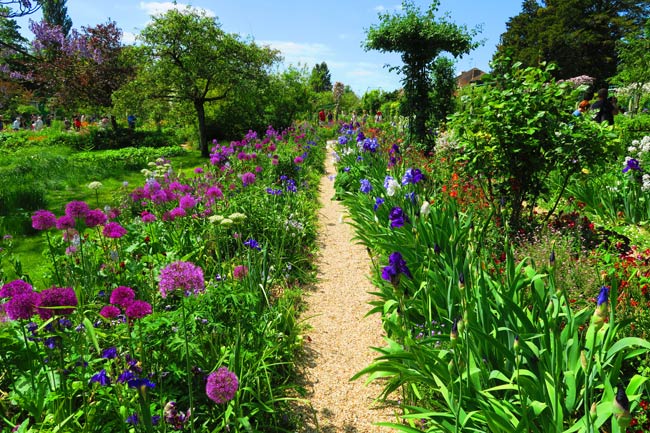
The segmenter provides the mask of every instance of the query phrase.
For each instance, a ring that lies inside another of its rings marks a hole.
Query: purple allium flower
[[[202,269],[190,262],[178,261],[170,264],[161,270],[160,275],[159,289],[163,298],[166,298],[169,293],[177,289],[182,289],[185,295],[202,293],[205,289],[205,282]]]
[[[242,279],[248,275],[248,267],[244,265],[237,265],[233,270],[233,278],[238,279]]]
[[[206,393],[209,398],[218,404],[226,403],[234,398],[239,385],[237,376],[232,372],[231,372],[225,367],[220,367],[217,371],[209,374],[206,383]]]
[[[128,318],[133,319],[140,319],[152,313],[152,306],[148,302],[140,300],[135,300],[126,308],[125,313]]]
[[[604,304],[608,303],[609,291],[610,289],[606,286],[602,286],[600,290],[599,294],[597,298],[597,306],[599,307],[603,304]]]
[[[85,217],[85,223],[87,227],[91,228],[107,223],[107,218],[106,214],[102,211],[98,209],[88,211]]]
[[[403,177],[402,178],[402,185],[413,184],[415,184],[423,180],[424,176],[420,170],[416,168],[410,168],[408,169],[407,169]]]
[[[255,239],[251,238],[250,238],[244,242],[244,245],[249,247],[252,249],[262,250],[260,245]]]
[[[111,347],[104,349],[102,353],[101,357],[105,359],[113,359],[117,357],[117,349],[115,346],[111,346]]]
[[[78,304],[78,300],[74,289],[70,287],[52,287],[52,288],[41,291],[37,305],[37,312],[42,319],[46,320],[57,314],[65,315],[72,313]],[[59,308],[61,307],[69,307],[67,308]]]
[[[0,298],[12,297],[18,294],[30,293],[34,291],[33,287],[28,283],[20,279],[18,279],[5,284],[0,288]]]
[[[360,192],[367,194],[372,190],[372,186],[369,180],[365,179],[361,179],[360,182]]]
[[[112,290],[109,301],[112,305],[113,304],[117,305],[123,308],[127,308],[135,299],[135,294],[133,290],[129,287],[125,286],[119,286]]]
[[[181,218],[187,216],[187,212],[182,208],[178,207],[169,211],[169,220],[172,221],[176,219],[177,218]]]
[[[82,201],[72,201],[67,203],[65,209],[65,215],[66,215],[72,218],[84,219],[90,209],[89,208],[88,204]]]
[[[390,211],[389,216],[390,224],[391,228],[398,228],[403,227],[405,223],[409,221],[407,216],[400,207],[395,207]]]
[[[296,156],[293,161],[294,161],[294,163],[298,165],[304,162],[304,161],[303,157],[299,156]]]
[[[57,229],[64,230],[68,229],[76,227],[75,226],[75,222],[74,218],[67,215],[63,215],[57,219],[55,225]]]
[[[190,194],[184,196],[179,199],[179,207],[183,209],[188,209],[192,208],[197,205],[197,200],[192,197]]]
[[[147,211],[142,211],[141,216],[141,218],[142,222],[147,223],[148,223],[156,221],[156,216],[153,214]]]
[[[625,165],[625,166],[622,170],[623,174],[630,170],[636,171],[640,171],[641,170],[639,161],[637,159],[633,158],[626,158]]]
[[[102,386],[107,386],[111,384],[111,380],[107,373],[105,369],[103,369],[98,373],[97,373],[91,377],[90,382],[91,383],[96,382],[94,383],[98,383]]]
[[[120,238],[127,233],[126,229],[118,223],[114,222],[108,222],[104,227],[103,231],[103,235],[109,238]]]
[[[377,210],[381,204],[382,205],[385,201],[384,199],[380,197],[376,197],[375,203],[373,207],[374,211],[378,211]]]
[[[194,169],[194,173],[197,174],[202,174],[204,172],[203,168],[199,167],[197,167]]]
[[[398,284],[400,275],[403,274],[409,278],[413,278],[407,266],[405,261],[402,257],[401,253],[397,252],[393,252],[389,257],[389,264],[382,269],[382,279],[390,282],[394,285]]]
[[[223,198],[223,193],[221,189],[219,187],[215,186],[211,186],[205,191],[206,196],[220,199]]]
[[[51,211],[45,210],[36,210],[32,216],[32,227],[37,230],[47,230],[51,228],[56,226],[56,216]]]
[[[38,293],[34,292],[25,292],[16,294],[6,303],[3,306],[5,313],[10,320],[23,320],[30,319],[36,312],[36,307],[40,297]]]
[[[251,172],[245,172],[247,173],[243,173],[241,179],[244,186],[247,186],[252,184],[255,182],[256,178],[255,174]]]
[[[120,313],[120,309],[112,305],[106,305],[100,310],[99,314],[103,317],[107,319],[113,319],[117,317]]]

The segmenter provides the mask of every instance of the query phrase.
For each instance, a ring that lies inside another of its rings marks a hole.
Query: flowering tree
[[[121,31],[114,21],[92,27],[82,27],[81,33],[74,28],[67,37],[61,27],[42,21],[38,23],[31,21],[30,27],[35,36],[32,43],[34,59],[29,62],[34,81],[43,96],[53,96],[59,104],[72,107],[79,103],[108,108],[112,105],[111,97],[114,92],[131,78],[133,69],[122,54]]]

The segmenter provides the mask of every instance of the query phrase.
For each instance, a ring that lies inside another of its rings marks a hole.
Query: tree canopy
[[[594,0],[523,0],[521,13],[510,19],[506,25],[506,32],[502,35],[495,57],[507,57],[526,66],[535,66],[545,63],[554,63],[558,66],[553,72],[555,79],[565,79],[582,75],[588,75],[596,78],[596,86],[603,86],[616,72],[618,61],[616,46],[617,42],[639,28],[650,12],[650,2],[646,0],[614,0],[610,1]]]
[[[323,92],[328,92],[332,90],[331,74],[327,65],[325,61],[319,64],[316,64],[313,68],[310,76],[309,83],[313,91],[318,93]]]
[[[431,119],[432,108],[428,101],[429,95],[432,89],[431,69],[436,58],[444,52],[456,57],[469,53],[477,45],[473,40],[476,32],[448,21],[444,18],[436,19],[439,2],[434,0],[424,14],[409,0],[402,3],[402,12],[379,14],[380,23],[368,29],[364,46],[365,50],[375,50],[400,53],[404,65],[400,67],[392,67],[403,74],[402,83],[404,87],[404,114],[410,118],[410,131],[420,143],[430,146],[427,130],[427,122]]]
[[[217,20],[188,7],[184,10],[169,10],[164,14],[153,17],[152,22],[140,33],[145,64],[140,73],[139,82],[144,86],[140,89],[151,97],[174,101],[190,102],[193,106],[197,116],[201,154],[209,157],[208,140],[206,133],[205,104],[233,96],[237,89],[244,89],[247,85],[267,77],[269,68],[279,59],[278,53],[267,47],[261,47],[252,42],[241,41],[238,36],[224,32]]]
[[[52,25],[57,25],[61,27],[64,35],[68,35],[72,27],[72,21],[67,12],[66,0],[41,0],[42,8],[43,20]]]

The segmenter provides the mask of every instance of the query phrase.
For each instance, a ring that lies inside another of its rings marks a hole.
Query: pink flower
[[[114,222],[110,222],[105,225],[103,231],[103,235],[109,238],[120,238],[127,233],[126,229],[122,227],[119,223]]]
[[[294,163],[297,164],[301,164],[304,160],[301,156],[296,156],[294,159]]]
[[[238,280],[242,279],[248,275],[248,268],[243,265],[239,265],[234,268],[233,273],[233,277]]]
[[[128,318],[133,319],[139,319],[151,314],[152,312],[152,306],[148,303],[144,301],[140,300],[135,300],[126,308],[125,313]]]
[[[51,228],[56,226],[56,216],[51,211],[45,210],[36,210],[32,216],[32,227],[37,230],[47,230]]]
[[[57,314],[66,315],[71,314],[79,303],[74,289],[70,287],[53,287],[42,291],[36,304],[37,312],[42,319],[46,320]],[[67,308],[60,308],[62,307],[69,307]]]
[[[106,305],[100,310],[99,314],[103,317],[109,319],[113,319],[117,317],[120,313],[120,309],[112,305]]]
[[[248,186],[254,183],[256,179],[256,177],[254,173],[250,172],[243,173],[241,179],[244,186]]]
[[[123,286],[119,286],[112,290],[110,297],[109,302],[119,306],[125,308],[133,302],[135,298],[135,294],[133,290],[129,287]]]

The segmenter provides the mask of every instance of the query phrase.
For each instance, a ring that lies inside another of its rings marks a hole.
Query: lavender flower
[[[56,216],[51,211],[45,210],[36,210],[32,216],[32,227],[37,230],[47,230],[51,228],[56,226]]]
[[[183,289],[185,296],[201,293],[205,290],[205,283],[202,269],[190,262],[178,261],[170,264],[161,270],[160,275],[159,289],[163,298],[166,298],[169,293],[177,289]]]
[[[104,227],[103,231],[103,235],[109,238],[120,238],[127,233],[126,229],[122,227],[119,223],[113,222],[108,222]]]
[[[232,372],[231,372],[225,367],[221,367],[215,372],[213,372],[208,375],[206,386],[206,393],[209,398],[218,404],[226,403],[234,398],[239,385],[237,376]]]

